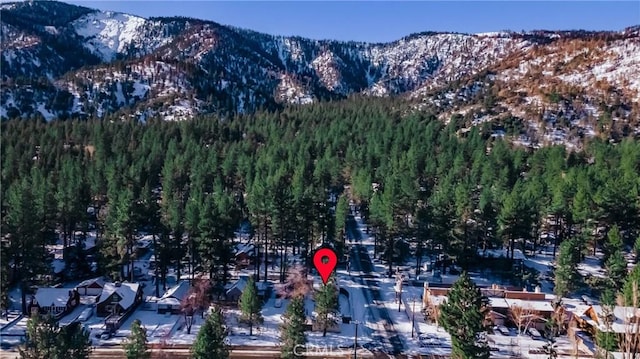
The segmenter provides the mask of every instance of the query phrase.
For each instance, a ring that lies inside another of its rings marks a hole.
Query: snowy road
[[[382,301],[382,297],[380,291],[379,281],[374,274],[373,266],[366,248],[359,242],[361,234],[358,228],[354,226],[355,222],[348,222],[347,233],[349,240],[353,242],[350,255],[352,272],[360,272],[365,274],[353,277],[353,281],[357,284],[364,298],[366,313],[364,313],[364,319],[366,327],[375,329],[370,337],[374,342],[383,343],[387,353],[392,354],[400,354],[403,350],[403,346],[402,341],[394,328],[393,323],[387,309]]]

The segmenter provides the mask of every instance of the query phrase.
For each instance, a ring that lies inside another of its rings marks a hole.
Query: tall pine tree
[[[580,276],[577,270],[577,266],[579,262],[581,248],[576,238],[569,240],[565,240],[560,246],[560,250],[558,256],[557,267],[555,271],[555,282],[554,293],[560,298],[564,297],[576,288],[579,282]]]
[[[323,332],[323,336],[326,336],[327,330],[331,327],[336,324],[338,313],[338,290],[334,282],[334,278],[332,276],[327,283],[320,288],[315,297],[315,311],[317,315],[316,321],[318,326]]]
[[[304,298],[300,295],[294,297],[289,304],[283,316],[283,323],[281,326],[281,358],[286,359],[299,358],[303,357],[299,354],[302,352],[301,348],[306,343],[305,328],[305,322],[306,316],[304,306]]]
[[[489,358],[489,349],[485,343],[479,341],[478,334],[485,331],[485,323],[488,307],[488,299],[482,295],[479,289],[465,271],[454,284],[452,288],[449,292],[447,301],[442,305],[441,312],[441,322],[446,331],[451,335],[453,344],[452,357],[456,359]]]
[[[193,359],[227,359],[229,356],[229,350],[226,343],[227,331],[224,322],[224,317],[221,309],[215,306],[200,329],[191,349],[191,352]]]
[[[622,290],[622,300],[624,305],[629,306],[633,304],[640,295],[640,265],[636,265],[626,278]]]
[[[85,359],[89,358],[92,343],[90,337],[90,333],[83,328],[79,322],[74,322],[60,329],[59,336],[61,359]]]
[[[151,353],[148,347],[148,342],[146,329],[142,326],[140,320],[136,319],[132,324],[131,333],[124,343],[122,345],[127,359],[148,359],[151,357]]]
[[[244,290],[243,291],[239,300],[239,305],[242,315],[242,320],[249,324],[250,328],[250,335],[253,335],[253,328],[255,324],[259,324],[263,322],[263,319],[261,313],[262,307],[262,303],[257,294],[257,287],[253,278],[249,277],[248,281]]]
[[[56,356],[57,340],[59,329],[55,320],[50,316],[46,316],[43,320],[37,315],[29,319],[27,323],[26,336],[25,334],[26,340],[23,346],[19,349],[20,357],[23,359],[32,359],[53,358]]]

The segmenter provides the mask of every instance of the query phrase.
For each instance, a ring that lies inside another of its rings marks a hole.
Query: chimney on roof
[[[115,287],[121,287],[121,282],[120,281],[116,281],[115,283]]]
[[[541,293],[541,287],[538,285],[537,285],[534,290],[535,293]]]

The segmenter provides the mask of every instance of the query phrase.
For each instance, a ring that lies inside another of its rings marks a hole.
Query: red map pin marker
[[[315,268],[316,268],[320,275],[324,284],[326,284],[331,274],[335,268],[337,264],[337,256],[334,250],[330,248],[321,248],[315,252],[313,260]]]

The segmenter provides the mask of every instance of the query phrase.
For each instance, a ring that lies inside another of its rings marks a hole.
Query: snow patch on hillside
[[[117,53],[123,52],[136,36],[138,28],[144,24],[146,20],[143,18],[121,13],[109,12],[98,12],[88,14],[74,21],[72,24],[78,34],[86,38],[87,41],[84,46],[107,62],[114,59]]]
[[[37,107],[37,109],[42,115],[45,119],[46,121],[50,121],[54,119],[56,116],[55,114],[46,109],[44,104],[43,103],[39,103]]]
[[[339,61],[331,51],[325,51],[312,61],[311,66],[313,67],[321,82],[327,89],[340,93],[344,93],[341,80],[342,78],[339,69]]]
[[[117,101],[119,105],[126,105],[127,103],[124,96],[122,89],[122,84],[119,82],[117,82],[116,85],[116,89],[115,94]]]
[[[133,85],[134,89],[132,96],[134,97],[136,96],[141,99],[145,97],[150,88],[150,86],[146,84],[142,84],[139,80],[136,80]]]
[[[194,107],[190,100],[179,100],[181,101],[176,101],[176,103],[172,105],[165,111],[161,111],[160,114],[164,120],[169,121],[186,120],[191,118],[195,115],[197,111]]]
[[[50,34],[55,35],[59,35],[59,33],[58,29],[54,26],[45,26],[44,29]]]
[[[295,61],[299,61],[303,60],[304,54],[299,42],[292,39],[286,38],[285,37],[284,42],[287,52],[290,54],[291,58]]]
[[[16,52],[10,49],[4,50],[3,48],[2,55],[10,66],[11,66],[12,62],[17,58]]]
[[[295,104],[308,104],[313,102],[313,97],[298,83],[294,80],[293,76],[287,74],[283,74],[280,78],[281,81],[279,82],[276,90],[280,101]]]
[[[17,2],[15,3],[4,3],[0,4],[0,9],[3,10],[11,10],[17,7],[18,3]]]

